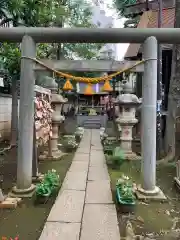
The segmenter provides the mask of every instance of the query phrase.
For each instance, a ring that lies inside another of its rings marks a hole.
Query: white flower
[[[124,175],[121,177],[125,180],[129,180],[129,177]]]
[[[57,171],[54,169],[50,170],[55,173]]]

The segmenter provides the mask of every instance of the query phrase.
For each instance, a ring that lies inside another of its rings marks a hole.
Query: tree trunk
[[[18,125],[18,98],[17,81],[19,81],[15,78],[13,79],[12,80],[12,103],[11,120],[11,135],[10,144],[13,146],[15,146],[17,143]]]
[[[176,141],[177,143],[176,134],[176,121],[178,117],[179,119],[180,113],[180,44],[178,44],[173,46],[173,47],[172,68],[170,86],[169,90],[168,103],[168,111],[166,129],[166,137],[165,141],[166,145],[166,150],[167,152],[171,152],[171,157],[174,157],[176,154]],[[180,28],[180,0],[176,0],[175,15],[175,28]]]
[[[165,140],[165,144],[166,154],[171,153],[172,157],[172,159],[175,155],[175,141],[176,123],[176,102],[173,100],[171,95],[169,93],[168,102],[168,113],[167,118],[166,131]]]

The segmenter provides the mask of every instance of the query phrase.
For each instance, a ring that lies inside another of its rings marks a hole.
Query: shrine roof
[[[143,13],[138,24],[137,28],[158,28],[158,11],[156,10],[151,10]],[[176,8],[173,7],[169,8],[163,9],[162,14],[162,28],[174,28],[175,13],[175,9]],[[124,57],[125,59],[127,58],[136,57],[140,50],[141,44],[130,44]],[[171,49],[171,44],[167,44],[162,46],[164,50],[165,49]]]

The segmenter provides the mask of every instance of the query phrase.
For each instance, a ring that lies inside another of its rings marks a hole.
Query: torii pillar
[[[155,200],[165,200],[166,198],[165,196],[158,186],[156,186],[156,120],[157,86],[157,41],[155,37],[151,36],[152,37],[147,38],[144,44],[144,57],[145,61],[144,66],[144,73],[142,91],[142,124],[141,138],[142,150],[141,170],[142,178],[142,186],[138,188],[137,197],[142,200],[144,199]]]

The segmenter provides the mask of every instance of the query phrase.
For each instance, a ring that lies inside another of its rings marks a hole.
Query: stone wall
[[[11,95],[5,94],[0,94],[0,134],[2,138],[2,140],[6,140],[9,139],[10,134],[11,118],[11,106],[12,106],[11,102],[12,100]]]

